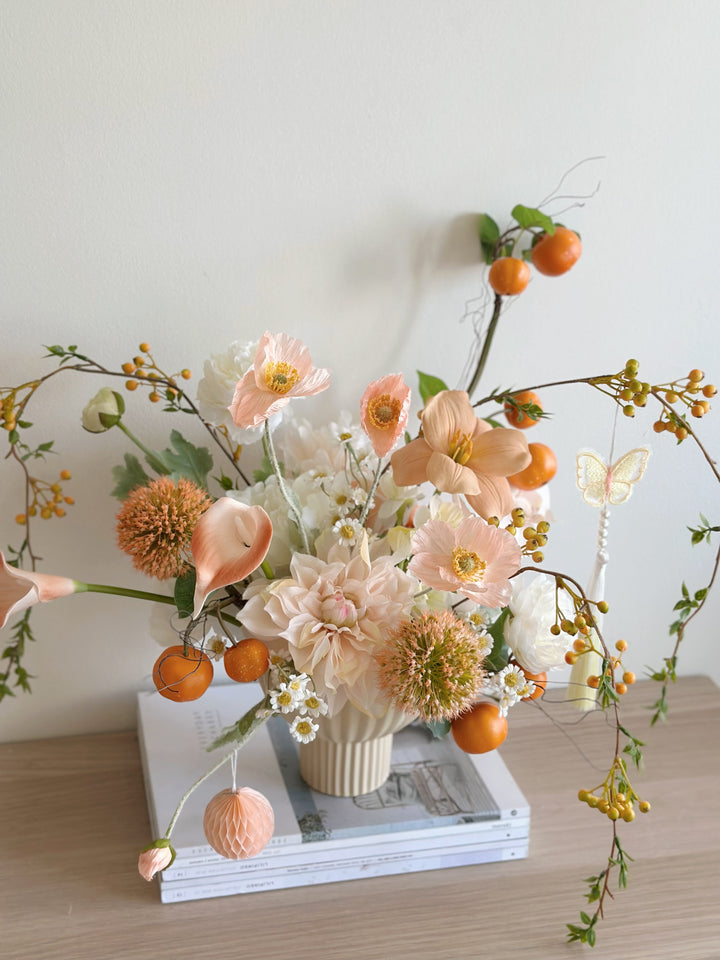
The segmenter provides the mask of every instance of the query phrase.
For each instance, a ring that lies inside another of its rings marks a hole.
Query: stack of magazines
[[[257,789],[271,801],[275,815],[275,832],[267,847],[253,859],[233,861],[221,857],[208,845],[201,826],[205,807],[214,794],[232,785],[229,762],[196,789],[185,805],[172,837],[177,859],[158,877],[162,902],[173,902],[523,858],[528,854],[530,812],[527,802],[497,752],[471,756],[460,751],[450,737],[436,740],[423,725],[411,725],[394,735],[390,778],[377,791],[352,798],[331,797],[311,790],[299,776],[298,748],[281,716],[266,722],[237,753],[237,786]],[[213,684],[200,701],[174,704],[153,692],[138,694],[139,736],[153,837],[162,837],[181,796],[223,753],[207,753],[206,746],[264,696],[258,684]]]

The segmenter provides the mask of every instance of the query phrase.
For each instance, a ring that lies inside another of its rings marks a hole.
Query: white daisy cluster
[[[488,676],[484,685],[482,692],[496,699],[501,716],[507,716],[508,709],[526,697],[530,696],[535,691],[535,684],[527,678],[520,667],[514,664],[510,664],[496,673]]]
[[[281,681],[277,687],[269,691],[270,704],[272,711],[285,715],[295,714],[290,723],[290,732],[294,739],[304,744],[314,740],[319,726],[314,719],[326,715],[328,711],[328,703],[315,692],[311,678],[305,673],[289,675],[286,680]]]
[[[464,619],[477,636],[480,647],[480,651],[483,657],[487,657],[491,654],[494,644],[493,638],[486,628],[488,622],[481,611],[485,609],[478,607],[476,611]]]

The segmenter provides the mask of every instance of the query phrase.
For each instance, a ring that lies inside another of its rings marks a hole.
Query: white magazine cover
[[[529,806],[497,752],[472,757],[459,750],[451,739],[436,740],[421,725],[408,727],[394,735],[390,778],[380,789],[357,798],[335,798],[310,790],[299,775],[297,746],[281,716],[263,725],[237,753],[237,785],[252,787],[267,796],[275,811],[275,833],[252,868],[267,869],[275,855],[306,857],[311,848],[328,851],[328,860],[346,857],[358,846],[388,842],[405,847],[431,835],[437,843],[446,834],[452,844],[458,842],[457,833],[468,839],[482,833],[481,843],[496,837],[498,842],[529,834]],[[259,684],[214,684],[199,702],[173,703],[153,693],[138,694],[139,732],[150,815],[155,836],[162,836],[179,800],[190,785],[231,748],[207,752],[207,745],[263,697]],[[171,838],[178,857],[163,879],[168,880],[191,867],[218,865],[219,870],[243,872],[252,861],[227,861],[208,846],[202,830],[203,813],[211,796],[230,785],[229,763],[198,788],[187,801]]]

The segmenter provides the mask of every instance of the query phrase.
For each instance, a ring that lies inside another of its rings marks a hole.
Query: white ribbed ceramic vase
[[[335,796],[355,796],[376,790],[389,776],[393,734],[413,720],[408,714],[392,708],[382,717],[376,718],[369,716],[347,702],[332,718],[323,717],[316,738],[309,743],[300,745],[300,773],[308,785],[317,791]]]

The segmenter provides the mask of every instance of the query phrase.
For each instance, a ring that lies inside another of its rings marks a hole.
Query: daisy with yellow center
[[[479,517],[467,517],[456,528],[444,521],[431,520],[422,525],[414,535],[411,545],[413,556],[407,571],[432,589],[456,592],[485,607],[497,608],[506,605],[512,593],[509,579],[521,566],[521,550],[516,541],[508,532],[489,525]]]

